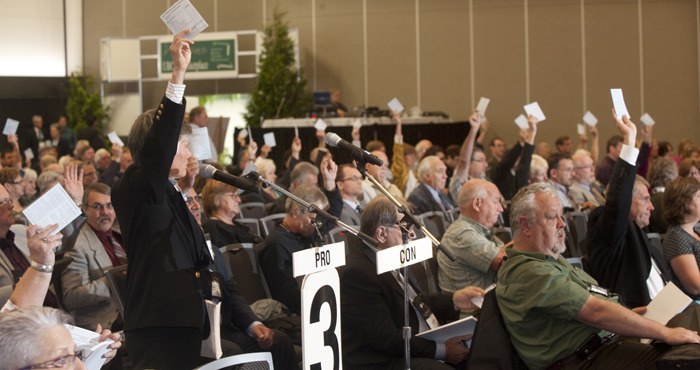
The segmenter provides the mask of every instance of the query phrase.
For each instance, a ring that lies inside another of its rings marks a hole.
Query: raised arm
[[[459,162],[456,168],[453,176],[457,177],[459,182],[464,183],[468,176],[472,153],[474,146],[474,142],[482,122],[482,116],[475,110],[469,118],[470,129],[465,139],[462,144],[460,151]]]

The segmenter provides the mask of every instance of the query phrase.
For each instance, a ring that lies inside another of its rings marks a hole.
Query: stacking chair
[[[202,366],[195,368],[195,370],[217,370],[237,365],[235,368],[239,370],[274,370],[271,352],[256,352],[225,357],[211,362]]]
[[[268,215],[266,208],[264,203],[260,202],[251,202],[245,203],[240,204],[240,212],[239,216],[242,218],[247,218],[260,219]]]
[[[435,237],[440,240],[444,234],[447,227],[447,224],[444,213],[437,211],[429,211],[416,216]],[[419,233],[419,237],[423,237],[422,233]]]
[[[266,216],[260,219],[260,223],[263,229],[264,235],[260,236],[264,238],[267,237],[274,228],[277,222],[285,217],[285,213],[277,213],[279,214],[274,214]]]
[[[256,255],[252,243],[239,243],[228,245],[220,248],[233,273],[234,284],[238,292],[247,302],[251,304],[259,300],[271,297],[269,290],[262,272],[258,264]]]
[[[237,222],[249,227],[252,234],[262,238],[259,221],[255,218],[240,218],[235,220]]]
[[[580,256],[586,256],[587,254],[586,238],[587,230],[587,217],[585,213],[581,212],[569,212],[564,215],[565,219],[570,232],[576,253]]]

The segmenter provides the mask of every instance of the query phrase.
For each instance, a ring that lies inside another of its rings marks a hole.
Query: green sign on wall
[[[217,40],[208,40],[196,41],[192,48],[192,57],[187,72],[223,72],[228,74],[232,73],[237,74],[236,61],[236,39],[219,39]],[[173,65],[172,58],[169,51],[170,43],[160,43],[161,58],[160,63],[160,70],[162,74],[172,72]]]

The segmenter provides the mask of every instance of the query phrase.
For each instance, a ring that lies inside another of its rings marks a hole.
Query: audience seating
[[[55,261],[54,268],[51,279],[51,285],[53,286],[54,292],[58,302],[59,306],[64,310],[66,310],[63,302],[62,279],[61,277],[63,272],[67,267],[73,260],[71,257],[61,257]]]
[[[215,370],[227,368],[236,365],[235,369],[240,370],[273,370],[274,368],[271,352],[256,352],[225,357],[196,368],[195,370]]]
[[[241,218],[234,220],[237,222],[249,227],[252,234],[258,236],[262,238],[259,221],[255,218]]]
[[[574,251],[572,249],[572,255],[576,254],[576,256],[586,256],[587,254],[586,238],[587,230],[587,215],[582,212],[567,212],[564,216],[572,238]]]
[[[444,234],[448,224],[443,213],[438,211],[430,211],[416,216],[435,237],[440,240]],[[418,233],[418,238],[423,237],[422,232]]]
[[[126,286],[127,264],[125,264],[108,270],[105,274],[106,279],[110,289],[112,300],[116,305],[120,313],[122,320],[124,320],[124,298],[126,294]]]
[[[261,270],[258,264],[256,253],[251,243],[240,243],[238,244],[232,244],[219,248],[224,255],[229,266],[233,272],[233,276],[234,284],[238,293],[250,304],[262,299],[271,298],[268,286]]]
[[[285,213],[277,213],[279,214],[274,214],[266,216],[260,219],[260,223],[263,229],[264,236],[262,235],[263,238],[268,236],[278,222],[285,217]]]
[[[453,207],[452,209],[448,210],[448,214],[449,212],[452,216],[452,219],[455,221],[459,218],[460,214],[460,208],[458,207]],[[447,224],[448,225],[452,223],[450,222],[449,221],[449,217],[447,220],[446,218]]]
[[[337,228],[332,229],[328,234],[331,243],[336,243],[342,241],[346,241],[346,238],[347,232],[344,228],[340,227],[335,227]]]
[[[251,202],[247,203],[243,203],[239,205],[240,209],[239,217],[243,218],[247,218],[260,219],[268,215],[266,208],[264,203],[260,202]]]

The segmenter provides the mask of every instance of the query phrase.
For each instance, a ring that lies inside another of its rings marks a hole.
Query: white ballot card
[[[391,111],[395,113],[401,113],[403,112],[405,108],[404,107],[399,100],[395,97],[396,98],[391,99],[387,104]]]
[[[120,138],[115,131],[113,131],[109,133],[108,136],[109,139],[112,144],[116,144],[122,147],[124,147],[124,143],[123,142]]]
[[[193,127],[191,135],[189,141],[189,146],[192,153],[198,160],[207,160],[212,158],[211,151],[210,141],[207,127]]]
[[[33,152],[31,148],[26,148],[24,152],[25,158],[32,160],[35,157]]]
[[[19,121],[9,118],[7,118],[5,126],[3,130],[3,134],[6,135],[15,135],[19,124]]]
[[[538,103],[539,102],[532,102],[532,103],[525,105],[524,108],[525,112],[530,116],[532,116],[536,118],[540,122],[545,120],[546,118],[543,112]]]
[[[484,117],[488,106],[490,102],[490,99],[485,97],[481,97],[476,108],[480,116]]]
[[[611,89],[611,95],[613,102],[615,113],[618,120],[622,119],[622,116],[626,116],[629,118],[630,116],[625,103],[623,95],[622,89]]]
[[[325,131],[328,126],[328,125],[324,120],[319,118],[315,123],[314,126],[317,130],[321,131]]]
[[[528,121],[526,117],[522,114],[520,114],[514,121],[517,126],[521,129],[528,129],[529,127]]]
[[[478,308],[482,308],[483,303],[484,299],[484,296],[476,296],[478,297],[473,297],[471,300]],[[488,293],[490,291],[496,287],[496,284],[492,284],[490,285],[484,289],[484,294]]]
[[[299,135],[299,131],[297,126],[295,124],[294,129],[294,137],[297,137],[298,139]]]
[[[353,123],[353,128],[359,130],[362,126],[362,120],[361,122],[360,118],[356,118],[354,122]]]
[[[57,184],[49,190],[22,211],[31,224],[38,225],[44,227],[53,224],[58,224],[58,228],[51,235],[56,234],[82,213],[65,190],[61,184]]]
[[[579,123],[578,125],[577,123],[577,131],[578,135],[584,135],[586,134],[586,130],[584,125]]]
[[[263,134],[264,144],[272,148],[276,146],[276,142],[274,132],[271,132]]]
[[[651,116],[647,113],[645,113],[641,116],[640,121],[646,126],[651,126],[655,124],[655,122]]]
[[[189,39],[193,39],[200,33],[210,25],[206,22],[189,0],[179,0],[163,13],[160,17],[172,34],[176,34],[185,29],[191,29],[190,33],[185,36]]]
[[[596,125],[598,121],[598,120],[594,114],[592,112],[588,111],[587,111],[583,117],[583,121],[588,125],[591,127],[597,126]]]

